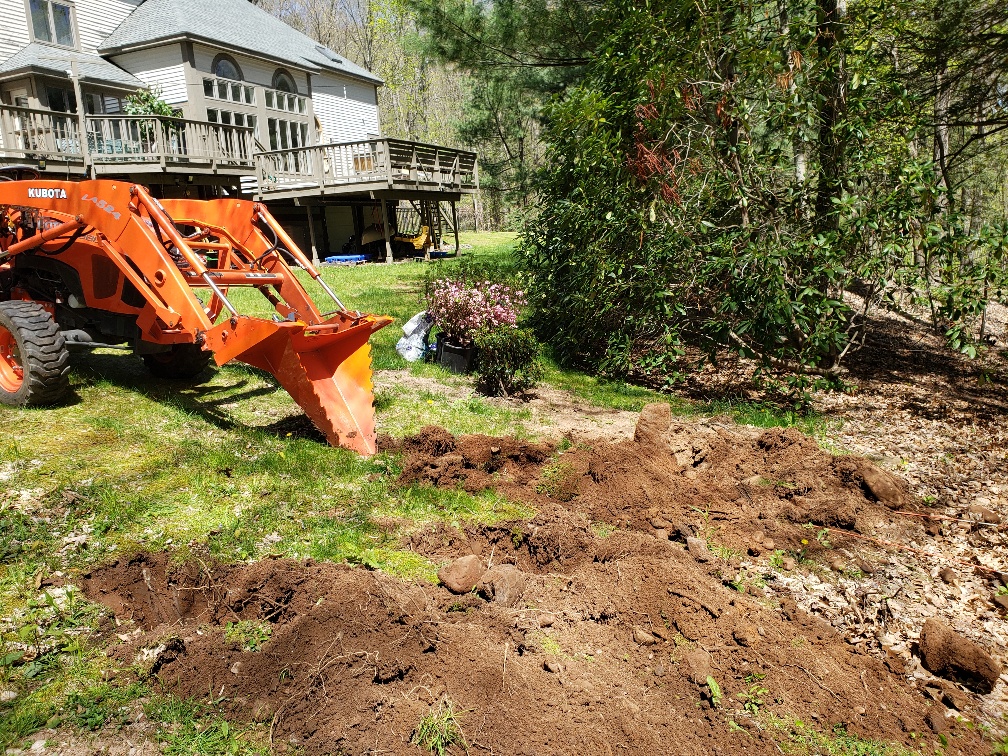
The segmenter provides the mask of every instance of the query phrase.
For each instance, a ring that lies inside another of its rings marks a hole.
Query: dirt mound
[[[806,726],[793,724],[796,717],[829,734],[836,726],[854,734],[919,746],[929,709],[922,696],[875,659],[845,644],[829,626],[790,605],[775,607],[729,589],[707,575],[683,549],[640,533],[621,533],[618,558],[582,562],[565,575],[528,575],[521,604],[513,609],[472,594],[453,596],[444,588],[408,586],[378,573],[342,565],[275,560],[240,566],[167,568],[167,555],[141,555],[92,572],[84,583],[89,596],[111,608],[124,623],[132,618],[150,628],[109,651],[125,666],[141,658],[163,687],[177,695],[216,699],[237,718],[268,723],[275,751],[319,754],[410,753],[410,738],[422,718],[450,698],[471,749],[516,754],[569,753],[585,749],[593,753],[710,753],[736,746],[744,729],[749,753],[770,754]],[[226,628],[242,620],[268,629],[256,650],[250,650]],[[955,724],[955,747],[970,753],[980,746],[977,733]],[[194,597],[190,610],[173,608],[183,573]],[[767,726],[767,712],[792,725]]]
[[[567,753],[714,753],[744,745],[748,754],[831,749],[811,731],[833,736],[840,731],[931,751],[942,731],[950,753],[980,753],[983,737],[972,723],[951,718],[907,680],[900,658],[878,658],[840,636],[833,627],[737,569],[741,549],[764,554],[784,547],[809,554],[824,546],[816,529],[826,526],[856,534],[892,519],[885,501],[905,498],[905,486],[858,457],[831,457],[795,430],[745,430],[723,422],[689,427],[672,422],[667,408],[651,407],[643,413],[633,441],[567,448],[482,436],[455,437],[433,426],[401,442],[403,484],[423,483],[476,490],[491,486],[536,506],[534,518],[460,530],[441,524],[411,535],[407,546],[439,563],[474,554],[485,573],[474,591],[455,596],[444,586],[410,585],[364,568],[277,559],[235,566],[170,565],[166,555],[142,555],[101,568],[83,578],[84,591],[137,629],[109,651],[124,667],[137,663],[171,693],[222,701],[235,718],[267,723],[274,750],[314,754],[415,753],[411,738],[423,719],[451,700],[470,751],[522,754]],[[961,716],[972,716],[957,692]]]
[[[441,428],[425,428],[418,436],[406,438],[399,447],[404,454],[402,482],[462,488],[471,491],[493,487],[550,512],[558,502],[567,511],[583,515],[592,523],[652,532],[683,540],[696,534],[738,553],[789,550],[811,555],[821,550],[825,535],[814,529],[831,528],[865,534],[889,517],[887,505],[903,505],[908,498],[905,484],[859,456],[836,457],[821,450],[815,441],[795,429],[758,430],[729,423],[688,424],[672,422],[666,405],[651,405],[642,414],[634,440],[616,443],[598,442],[554,454],[555,447],[481,436],[465,436],[454,439]]]
[[[495,438],[483,435],[455,437],[442,428],[435,426],[426,426],[413,436],[408,436],[399,443],[387,442],[383,449],[402,453],[404,460],[403,481],[429,484],[439,486],[459,486],[468,491],[478,491],[492,486],[501,479],[524,485],[535,472],[551,455],[557,447],[547,443],[532,443],[512,438]]]

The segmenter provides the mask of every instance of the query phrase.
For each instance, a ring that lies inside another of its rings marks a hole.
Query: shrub
[[[463,346],[471,345],[478,330],[485,329],[515,328],[519,313],[525,306],[524,292],[508,285],[481,281],[471,284],[452,278],[443,278],[432,282],[428,288],[427,297],[427,312],[433,323],[448,340]]]
[[[542,376],[542,367],[540,361],[540,344],[530,330],[504,326],[482,329],[474,336],[477,349],[477,362],[476,367],[477,387],[488,395],[509,395],[522,392],[534,386]]]
[[[151,89],[141,89],[127,96],[124,100],[124,112],[128,115],[176,117],[181,114],[178,110],[163,100],[160,87],[156,86]]]

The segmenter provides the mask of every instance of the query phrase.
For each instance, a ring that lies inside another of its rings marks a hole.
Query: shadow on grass
[[[99,351],[75,355],[74,368],[75,382],[83,387],[95,387],[105,382],[141,394],[154,401],[170,405],[201,418],[210,424],[224,431],[255,431],[281,439],[294,437],[311,440],[327,445],[324,435],[315,428],[305,415],[284,418],[264,425],[257,425],[246,420],[239,421],[226,411],[227,406],[285,392],[267,372],[245,365],[227,367],[227,383],[208,383],[221,369],[209,368],[191,381],[176,381],[157,378],[148,372],[140,359],[128,353],[110,354]]]

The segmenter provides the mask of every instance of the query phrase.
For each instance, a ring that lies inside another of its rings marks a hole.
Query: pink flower
[[[481,328],[516,327],[519,314],[526,305],[525,293],[503,284],[497,284],[486,281],[467,286],[456,280],[442,279],[433,284],[428,299],[428,312],[433,322],[449,339],[462,344],[470,343],[475,333]]]

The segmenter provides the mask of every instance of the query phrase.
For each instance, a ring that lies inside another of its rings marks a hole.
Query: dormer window
[[[29,4],[34,40],[72,48],[76,46],[73,18],[73,10],[70,5],[49,0],[29,0]]]
[[[240,81],[243,80],[242,72],[236,61],[228,55],[220,54],[214,60],[212,66],[212,71],[215,76],[221,78]]]

